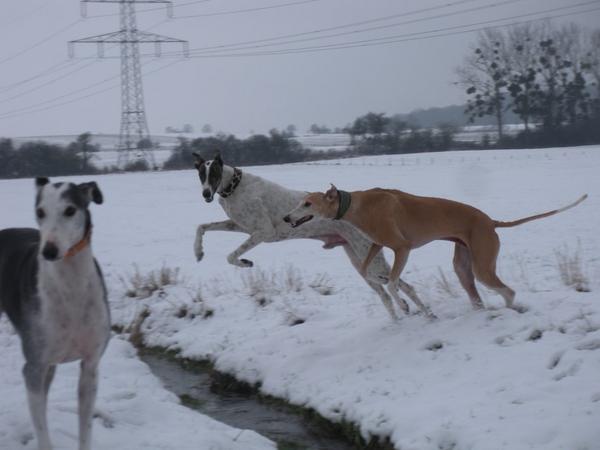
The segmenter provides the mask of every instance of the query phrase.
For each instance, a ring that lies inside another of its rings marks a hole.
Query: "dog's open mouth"
[[[295,228],[313,219],[314,216],[313,215],[309,215],[301,218],[296,221],[291,223],[291,225],[294,229]]]

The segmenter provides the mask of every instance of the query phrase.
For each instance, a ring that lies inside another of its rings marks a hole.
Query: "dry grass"
[[[159,269],[152,271],[146,274],[141,273],[138,266],[134,264],[134,272],[126,277],[121,279],[126,288],[125,293],[127,297],[143,299],[149,297],[158,291],[162,291],[165,286],[179,284],[183,281],[180,276],[179,268],[171,268],[164,265]]]
[[[284,269],[280,271],[273,271],[269,272],[260,268],[256,268],[243,272],[241,277],[243,286],[243,292],[247,295],[255,300],[259,306],[264,306],[272,302],[272,298],[279,295],[293,293],[299,293],[306,288],[302,272],[290,264]],[[333,288],[329,278],[325,275],[319,275],[308,285],[310,287],[323,295],[331,295],[333,292]]]
[[[190,297],[191,303],[182,304],[177,309],[174,317],[181,318],[192,319],[199,317],[206,319],[214,315],[214,310],[208,306],[204,300],[201,285],[192,293],[190,293]]]
[[[438,269],[438,274],[434,278],[434,286],[437,291],[441,294],[445,296],[458,297],[459,295],[454,285],[449,281],[444,272],[439,266]]]
[[[277,293],[275,278],[275,273],[270,274],[259,268],[255,268],[242,273],[241,278],[244,289],[246,294],[254,299],[259,306],[265,306],[272,302],[270,296]]]
[[[590,291],[588,278],[583,267],[582,252],[580,242],[578,242],[576,249],[573,251],[566,245],[554,251],[557,262],[557,268],[563,284],[574,289],[579,292],[588,292]]]
[[[333,295],[335,291],[333,283],[330,277],[326,274],[319,274],[309,283],[309,287],[311,288],[320,294],[324,296]]]
[[[284,292],[301,292],[304,288],[304,282],[302,277],[302,273],[298,269],[291,265],[288,265],[279,276],[283,279],[281,284]]]
[[[144,343],[144,338],[142,330],[142,326],[144,322],[150,315],[150,310],[145,306],[138,314],[132,322],[125,331],[129,333],[129,340],[135,348],[139,348],[143,347]]]

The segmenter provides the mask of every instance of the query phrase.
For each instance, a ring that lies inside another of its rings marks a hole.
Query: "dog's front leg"
[[[227,257],[228,262],[233,265],[240,267],[253,267],[253,262],[247,259],[240,259],[240,256],[247,252],[261,243],[265,241],[265,236],[261,234],[253,234],[233,252]]]
[[[202,259],[204,255],[203,248],[203,236],[206,231],[222,231],[245,232],[241,227],[231,220],[225,220],[225,221],[202,224],[197,227],[196,236],[194,246],[194,252],[198,262]]]
[[[98,359],[92,359],[88,360],[82,360],[78,392],[79,432],[79,450],[90,450],[91,446],[91,435],[93,415],[93,409],[97,392],[98,376],[98,372],[97,368],[98,364]]]
[[[275,240],[277,233],[275,226],[272,221],[268,209],[261,200],[257,198],[246,203],[244,211],[247,215],[245,220],[249,221],[249,228],[256,231],[251,234],[249,238],[227,257],[228,262],[239,267],[253,267],[253,262],[247,259],[240,259],[240,256],[247,252],[261,243]]]
[[[38,450],[51,450],[51,444],[48,430],[46,408],[47,410],[47,394],[54,372],[47,366],[35,363],[27,362],[23,369],[23,373],[27,390],[28,402],[38,444]]]

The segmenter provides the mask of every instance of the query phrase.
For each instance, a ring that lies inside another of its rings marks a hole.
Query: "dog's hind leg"
[[[491,230],[481,230],[471,236],[471,252],[473,264],[472,265],[474,274],[478,281],[495,291],[503,297],[508,308],[517,309],[514,305],[515,292],[501,281],[496,274],[496,262],[500,246],[499,239],[495,231]]]
[[[473,309],[482,309],[484,306],[480,296],[476,288],[472,267],[471,255],[469,250],[463,243],[456,243],[453,263],[456,274],[462,286],[467,293],[471,302]]]
[[[83,360],[81,363],[81,368],[78,391],[79,434],[79,450],[90,450],[91,446],[91,435],[93,415],[93,409],[97,391],[98,375],[97,371],[98,361],[94,359],[92,360]]]
[[[399,319],[394,309],[393,303],[391,297],[387,293],[382,285],[373,282],[365,279],[368,285],[378,294],[382,301],[391,318],[395,321]],[[401,303],[398,303],[405,313],[408,313],[408,305],[404,302],[406,309],[404,309]]]
[[[194,244],[194,252],[197,259],[199,261],[203,258],[204,254],[203,249],[203,236],[206,231],[222,231],[243,232],[247,232],[241,228],[241,227],[231,220],[227,220],[225,221],[202,224],[197,227],[196,236]]]
[[[45,384],[44,388],[47,396],[56,371],[56,365],[51,365],[48,369],[45,380]]]
[[[27,390],[28,401],[30,412],[36,435],[39,450],[51,450],[51,444],[48,429],[46,410],[47,408],[47,387],[49,388],[48,378],[51,382],[52,375],[48,376],[50,367],[35,363],[27,362],[23,369],[23,373]]]
[[[396,282],[395,281],[396,286],[416,304],[420,311],[421,311],[429,318],[434,319],[437,317],[432,312],[430,308],[421,301],[414,288],[409,284],[404,281],[399,277]],[[394,283],[392,283],[392,293],[395,289]]]

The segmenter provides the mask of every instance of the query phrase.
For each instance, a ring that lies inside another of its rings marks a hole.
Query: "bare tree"
[[[600,28],[590,33],[586,33],[584,37],[585,47],[584,46],[583,66],[586,71],[589,78],[589,82],[590,86],[595,86],[595,97],[592,101],[592,110],[596,115],[600,116]]]
[[[505,36],[500,30],[488,29],[479,34],[476,44],[471,53],[465,60],[463,65],[457,71],[459,78],[459,84],[466,88],[466,92],[469,96],[466,111],[472,121],[477,117],[481,117],[492,114],[496,119],[499,141],[503,140],[503,118],[504,112],[507,108],[507,79],[509,72],[509,52]]]
[[[508,88],[512,101],[511,105],[512,111],[520,117],[527,131],[529,130],[530,123],[538,108],[537,101],[538,88],[537,83],[537,73],[535,68],[539,54],[537,44],[544,39],[548,33],[549,23],[544,22],[540,23],[527,23],[511,27],[508,31],[507,39],[508,65],[509,71]]]

